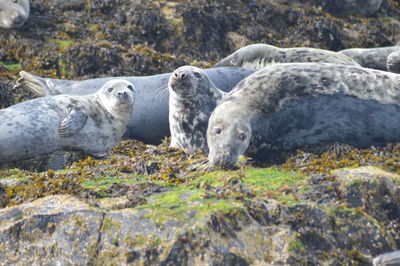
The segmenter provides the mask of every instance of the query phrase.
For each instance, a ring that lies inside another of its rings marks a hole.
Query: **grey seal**
[[[171,142],[170,146],[182,149],[188,152],[194,152],[201,151],[208,154],[207,139],[207,128],[210,115],[220,101],[226,93],[218,89],[216,86],[202,69],[190,66],[182,66],[174,71],[170,77],[168,85],[169,91],[169,120],[171,136]]]
[[[136,92],[136,106],[133,112],[131,119],[124,137],[136,139],[152,144],[158,144],[166,136],[170,136],[168,109],[169,104],[168,95],[168,80],[171,75],[171,73],[139,77],[118,77],[100,78],[77,81],[63,80],[39,77],[23,71],[20,74],[20,78],[17,82],[17,86],[22,87],[34,93],[39,96],[49,95],[64,94],[83,95],[93,93],[106,82],[111,79],[119,78],[125,79],[134,84]],[[225,91],[229,91],[242,79],[255,72],[253,69],[231,68],[213,68],[203,70],[207,75],[220,90]]]
[[[332,51],[314,48],[301,47],[289,48],[279,48],[271,45],[263,44],[254,44],[243,47],[214,65],[216,67],[238,67],[260,69],[272,64],[277,63],[311,62],[324,62],[359,66],[359,64],[351,58],[345,55],[336,53]]]
[[[362,66],[368,68],[376,69],[379,70],[388,71],[387,66],[387,59],[390,54],[398,50],[400,48],[397,46],[390,46],[388,47],[366,48],[352,48],[339,51],[337,52],[352,58]]]
[[[209,161],[211,165],[233,166],[240,155],[246,153],[258,160],[263,160],[267,156],[275,151],[291,151],[306,145],[321,144],[328,144],[334,142],[339,142],[359,147],[366,147],[372,145],[381,145],[400,140],[400,75],[388,72],[359,67],[325,63],[294,63],[292,64],[277,64],[254,73],[239,83],[219,104],[210,117],[207,134],[207,138],[209,149]]]
[[[19,28],[25,23],[29,16],[30,11],[30,7],[29,0],[0,0],[0,27],[5,28]]]
[[[94,94],[85,96],[67,95],[61,95],[38,98],[14,105],[0,111],[0,161],[14,161],[33,158],[40,155],[47,154],[59,150],[80,150],[95,156],[104,156],[110,151],[125,132],[134,104],[135,97],[134,88],[130,82],[123,80],[110,80]]]

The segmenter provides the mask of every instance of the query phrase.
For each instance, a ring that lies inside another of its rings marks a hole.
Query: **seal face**
[[[39,155],[46,154],[59,150],[80,150],[96,156],[104,156],[109,152],[124,133],[132,111],[135,97],[134,87],[130,82],[123,80],[110,80],[97,93],[85,96],[61,95],[39,98],[15,105],[0,111],[0,161],[13,161],[32,158]]]
[[[400,128],[400,75],[392,73],[364,68],[334,64],[320,63],[300,63],[296,64],[277,64],[254,73],[242,81],[228,94],[224,98],[214,111],[209,120],[207,135],[209,150],[209,161],[211,165],[233,166],[240,155],[246,153],[258,160],[265,159],[264,155],[283,150],[290,151],[306,145],[339,142],[360,147],[366,147],[372,145],[381,145],[400,140],[399,132]]]
[[[25,23],[29,16],[30,8],[29,0],[0,0],[0,27],[7,28],[19,28]]]
[[[253,44],[244,47],[238,50],[215,65],[215,67],[222,67],[227,66],[260,69],[275,63],[284,63],[307,62],[321,62],[341,64],[359,66],[359,64],[351,58],[343,54],[340,54],[332,51],[314,48],[299,47],[295,48],[279,48],[271,45],[263,44]]]
[[[206,135],[208,122],[209,117],[216,106],[226,93],[219,90],[203,70],[196,67],[188,66],[182,66],[173,72],[169,79],[168,86],[170,95],[169,102],[169,120],[171,135],[171,142],[170,146],[182,149],[188,152],[204,151],[206,154],[208,151]]]

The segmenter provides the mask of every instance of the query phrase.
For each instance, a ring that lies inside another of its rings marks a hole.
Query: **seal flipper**
[[[14,88],[24,88],[38,96],[44,96],[60,94],[54,90],[54,86],[51,81],[48,81],[44,78],[33,75],[24,71],[19,72],[20,78],[18,78],[18,79]]]
[[[85,124],[87,120],[88,116],[87,114],[81,111],[74,109],[72,109],[62,121],[60,125],[58,130],[61,137],[67,137],[71,136],[79,131]]]

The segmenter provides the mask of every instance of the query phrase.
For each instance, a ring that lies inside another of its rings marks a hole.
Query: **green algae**
[[[20,63],[16,62],[8,62],[0,61],[0,65],[3,66],[10,71],[17,71],[22,69],[22,65]]]

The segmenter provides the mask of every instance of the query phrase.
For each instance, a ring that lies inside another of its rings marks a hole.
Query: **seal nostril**
[[[187,75],[184,73],[183,73],[181,74],[181,78],[183,78]]]
[[[178,74],[176,73],[174,73],[175,77],[178,77]]]

